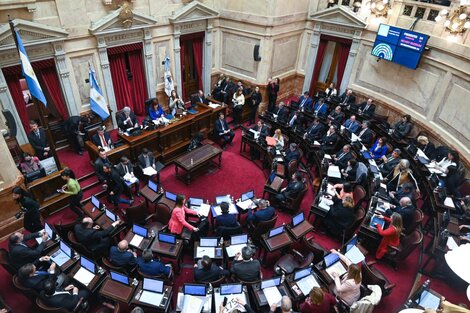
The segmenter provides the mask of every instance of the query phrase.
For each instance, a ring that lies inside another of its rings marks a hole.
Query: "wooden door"
[[[182,66],[182,81],[184,93],[184,96],[182,95],[184,101],[187,101],[191,95],[197,92],[199,84],[195,60],[194,62],[193,43],[193,39],[189,39],[182,42],[181,45],[184,45],[184,63]]]

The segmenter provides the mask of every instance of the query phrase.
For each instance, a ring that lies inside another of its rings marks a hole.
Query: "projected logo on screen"
[[[393,56],[393,52],[391,46],[385,43],[379,43],[373,48],[372,53],[373,55],[386,60],[391,61]]]

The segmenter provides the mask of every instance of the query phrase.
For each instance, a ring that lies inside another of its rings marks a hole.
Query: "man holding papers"
[[[152,152],[146,148],[142,148],[142,152],[138,157],[138,164],[143,173],[144,174],[150,177],[156,176],[156,180],[158,184],[160,181],[160,174],[158,171],[157,172],[155,159]]]
[[[125,156],[121,156],[120,163],[116,165],[116,169],[121,177],[122,177],[129,192],[131,200],[133,198],[130,188],[133,184],[135,189],[135,194],[139,197],[140,197],[139,186],[139,181],[135,175],[134,172],[133,166],[129,159]]]
[[[132,269],[136,265],[137,261],[136,262],[137,253],[128,248],[128,242],[125,240],[121,240],[117,246],[113,246],[110,248],[109,257],[110,260],[113,265],[126,268],[128,270]]]
[[[255,212],[250,208],[248,209],[247,220],[246,218],[247,224],[248,224],[254,227],[260,222],[267,221],[271,219],[274,215],[275,214],[275,210],[273,207],[269,206],[269,202],[265,199],[261,199],[258,203],[259,209]]]

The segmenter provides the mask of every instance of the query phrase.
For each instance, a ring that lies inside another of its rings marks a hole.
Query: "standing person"
[[[249,126],[255,123],[256,119],[256,114],[258,110],[258,108],[262,100],[262,96],[260,92],[259,86],[257,86],[256,85],[255,90],[251,96],[251,107],[250,118],[248,122],[248,126]]]
[[[183,231],[183,228],[187,228],[192,234],[199,232],[199,228],[192,225],[187,222],[185,218],[187,214],[195,215],[199,216],[197,212],[186,207],[185,202],[186,197],[181,194],[177,194],[176,201],[174,209],[172,210],[171,217],[168,224],[168,228],[171,233],[178,235],[182,235]]]
[[[81,201],[83,197],[83,193],[77,180],[74,173],[70,169],[66,168],[61,174],[61,178],[67,183],[58,192],[71,195],[69,204],[71,210],[75,212],[79,217],[83,217],[83,214]]]
[[[403,224],[401,215],[397,213],[393,213],[390,219],[385,216],[379,215],[379,217],[384,219],[386,222],[390,223],[389,227],[384,230],[380,224],[373,225],[377,228],[378,232],[383,238],[376,252],[376,259],[381,259],[388,251],[390,246],[397,247],[400,243],[400,235],[403,228]]]
[[[172,92],[171,90],[171,95],[169,99],[169,107],[171,111],[171,115],[175,116],[177,112],[177,110],[184,110],[184,103],[179,97],[176,91],[174,89]]]
[[[88,119],[85,117],[76,116],[72,116],[66,120],[63,125],[64,131],[67,135],[69,142],[71,146],[78,155],[83,155],[83,138],[84,134],[80,130],[83,124],[87,123]]]
[[[24,228],[30,232],[33,233],[43,229],[43,226],[40,219],[40,214],[39,210],[40,206],[38,202],[34,201],[29,193],[23,189],[19,187],[15,187],[12,192],[13,192],[13,199],[17,201],[21,209],[24,213]]]
[[[270,78],[268,81],[267,89],[268,93],[268,111],[273,112],[276,104],[278,92],[279,90],[279,78],[274,79]]]
[[[233,94],[232,103],[233,101],[233,123],[234,127],[238,127],[238,125],[240,125],[241,120],[241,116],[244,104],[245,104],[245,98],[243,94],[243,90],[244,89],[240,88]]]
[[[125,203],[131,205],[134,201],[121,198],[120,196],[125,189],[124,182],[117,171],[112,166],[108,164],[103,164],[103,171],[105,175],[106,179],[106,184],[108,196],[107,196],[109,201],[112,202],[117,211],[119,203]]]
[[[33,147],[37,156],[42,160],[52,156],[50,148],[46,134],[43,128],[39,128],[37,121],[31,120],[29,124],[30,128],[30,133],[28,134],[28,138],[29,142]]]

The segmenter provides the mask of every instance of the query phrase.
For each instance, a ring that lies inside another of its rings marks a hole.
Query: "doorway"
[[[204,31],[192,34],[184,35],[180,37],[181,78],[182,82],[181,98],[185,101],[190,98],[191,95],[195,93],[200,89],[202,90],[203,83],[202,79],[203,57],[203,53]]]

